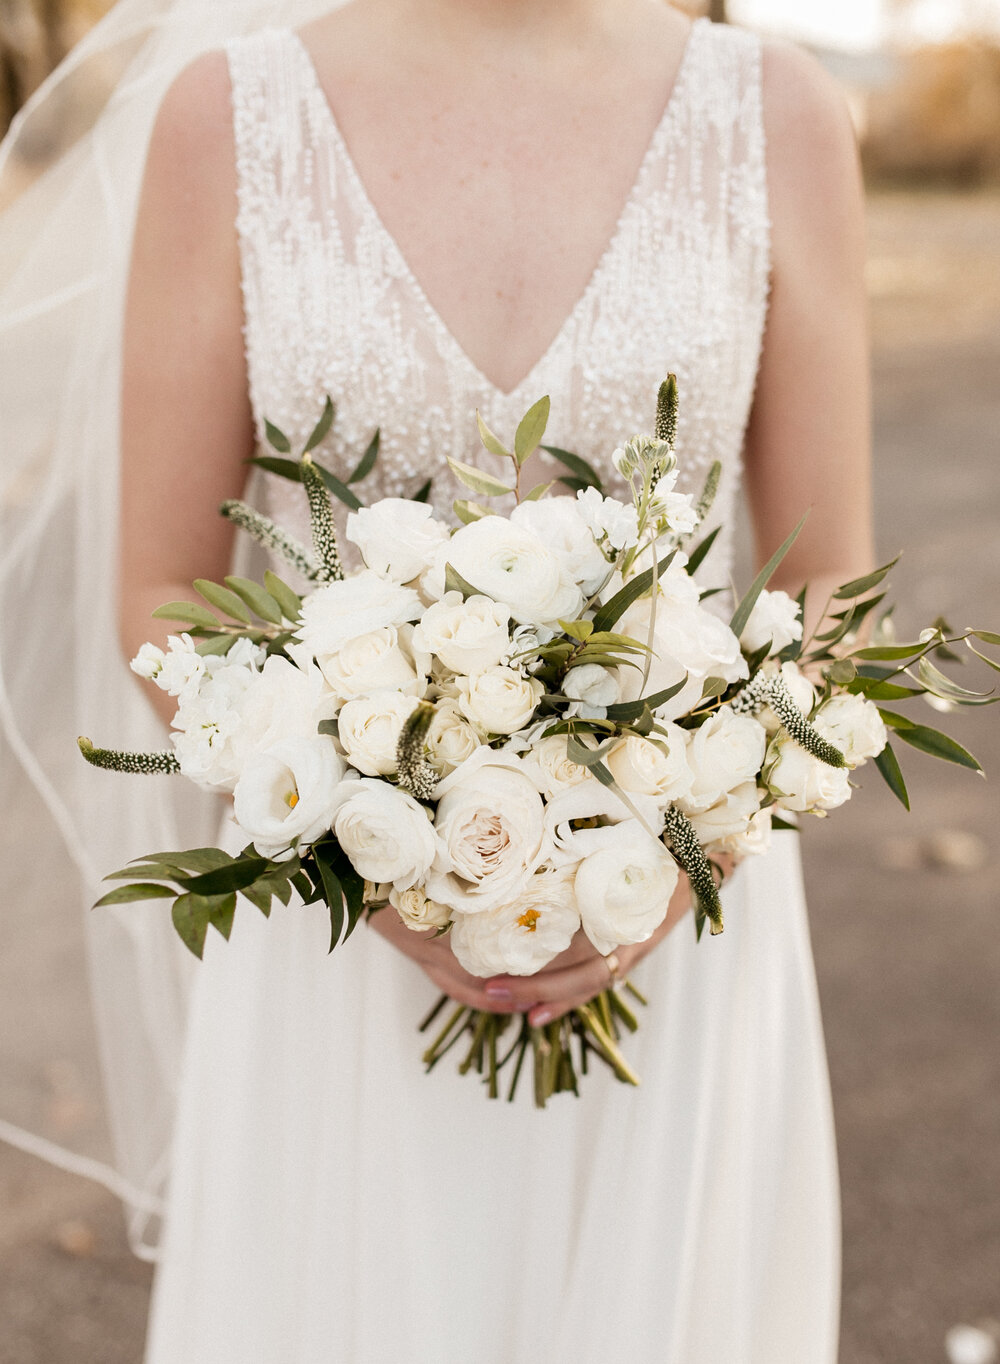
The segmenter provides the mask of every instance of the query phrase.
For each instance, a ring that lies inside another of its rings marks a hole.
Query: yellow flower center
[[[285,795],[285,802],[290,810],[294,810],[299,802],[299,794],[294,790]]]
[[[540,917],[540,911],[533,909],[529,909],[517,919],[518,924],[524,927],[530,932],[536,931],[537,922]]]

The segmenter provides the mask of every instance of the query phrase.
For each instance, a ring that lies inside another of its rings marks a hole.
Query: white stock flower
[[[588,598],[602,584],[609,571],[607,560],[595,540],[577,500],[566,496],[554,496],[520,503],[509,515],[512,523],[526,527],[561,558],[569,574]]]
[[[400,734],[417,701],[416,697],[389,690],[382,690],[349,700],[341,709],[338,718],[338,736],[350,764],[367,777],[394,775],[397,769],[396,753]]]
[[[616,551],[634,547],[638,542],[638,514],[634,504],[624,504],[616,499],[604,496],[593,486],[577,492],[577,505],[583,520],[596,541],[601,541],[605,536],[611,548]]]
[[[461,713],[455,700],[446,698],[435,703],[435,713],[426,740],[430,761],[444,775],[449,774],[470,757],[483,741],[478,732]]]
[[[435,519],[431,505],[408,499],[388,497],[348,515],[346,527],[346,538],[357,546],[367,567],[400,583],[406,583],[419,577],[431,563],[438,548],[448,540],[448,527]]]
[[[542,794],[550,800],[559,793],[571,787],[592,779],[588,768],[569,760],[566,735],[553,735],[536,742],[524,756],[523,765],[526,774],[531,775]]]
[[[195,644],[190,635],[168,636],[168,649],[155,676],[155,683],[162,690],[182,701],[197,693],[201,680],[208,670],[208,659],[197,653]]]
[[[518,899],[535,868],[543,859],[544,822],[542,798],[516,758],[493,753],[484,746],[440,784],[435,826],[440,844],[434,867],[423,885],[428,896],[463,913],[478,913]]]
[[[616,672],[597,664],[582,664],[570,669],[565,678],[563,685],[563,694],[571,699],[585,703],[588,707],[597,708],[605,713],[607,707],[618,702],[621,694],[621,683]]]
[[[451,671],[461,674],[477,672],[498,664],[510,651],[510,611],[506,606],[486,596],[476,595],[463,601],[461,593],[454,590],[430,605],[414,629],[414,645],[419,649],[434,655]]]
[[[148,680],[156,680],[162,668],[166,658],[164,651],[151,643],[147,642],[143,644],[135,657],[131,660],[130,665],[131,670],[141,677]]]
[[[386,627],[398,626],[418,618],[422,610],[418,592],[391,581],[368,569],[364,569],[342,580],[329,583],[306,596],[302,603],[301,618],[295,632],[300,644],[290,646],[289,651],[300,663],[302,653],[315,658],[324,672],[326,662],[335,657],[351,640]]]
[[[451,915],[448,908],[428,899],[421,889],[413,887],[402,891],[391,888],[388,894],[389,903],[396,909],[404,925],[412,931],[425,932],[431,929],[443,929],[448,925]]]
[[[327,685],[335,698],[343,701],[375,691],[393,689],[419,698],[426,688],[427,672],[422,660],[405,647],[406,631],[412,627],[384,626],[346,641],[336,654],[322,656],[317,660]]]
[[[782,591],[771,592],[763,590],[755,604],[740,639],[743,648],[752,655],[770,642],[770,654],[778,654],[790,644],[803,638],[803,629],[798,602]]]
[[[568,948],[580,924],[573,884],[574,868],[539,871],[528,880],[516,900],[482,913],[456,914],[450,938],[451,947],[460,964],[473,975],[484,977],[497,974],[532,975]]]
[[[730,791],[718,802],[705,811],[689,816],[700,843],[710,853],[716,853],[744,851],[744,843],[753,841],[749,836],[752,821],[760,809],[761,795],[755,781],[748,780]],[[758,841],[763,830],[756,831]],[[769,831],[770,823],[769,818],[766,825]]]
[[[424,878],[438,850],[437,839],[427,811],[413,797],[385,781],[366,777],[342,785],[332,826],[339,843],[359,875],[372,882],[390,883],[398,890],[409,889]]]
[[[250,644],[248,649],[233,648],[228,657],[214,656],[205,660],[208,668],[199,674],[191,673],[188,683],[180,692],[172,739],[182,773],[191,780],[208,789],[231,791],[242,770],[249,747],[242,739],[251,730],[244,718],[243,708],[248,692],[261,681],[255,667],[257,649]],[[177,651],[176,658],[185,659],[185,651]]]
[[[778,674],[785,684],[795,704],[804,717],[808,718],[816,700],[815,691],[809,680],[801,671],[795,662],[788,661],[782,664]],[[773,736],[781,726],[781,721],[768,705],[761,709],[757,717],[766,730],[769,736]],[[768,668],[774,665],[768,664]]]
[[[658,520],[662,520],[674,535],[685,536],[692,534],[700,524],[693,497],[689,494],[685,494],[669,491],[661,495],[658,484],[654,506],[651,510]]]
[[[818,711],[812,722],[818,733],[843,753],[848,764],[853,768],[882,753],[888,741],[888,732],[876,704],[861,696],[842,694],[830,698]]]
[[[518,671],[501,665],[471,675],[456,678],[457,704],[463,715],[483,734],[513,734],[528,724],[544,693],[544,686],[537,679],[526,677]]]
[[[298,842],[311,843],[330,827],[344,770],[343,763],[331,739],[321,736],[310,738],[290,738],[250,756],[235,787],[234,812],[237,823],[262,855],[272,857]]]
[[[434,567],[423,579],[427,592],[438,599],[443,595],[445,567],[449,562],[458,574],[480,592],[509,607],[514,620],[521,624],[554,625],[560,619],[575,619],[582,608],[584,599],[580,589],[567,570],[559,554],[553,551],[532,531],[498,516],[489,516],[460,528],[447,545],[438,551]]]
[[[629,793],[650,796],[662,807],[681,799],[690,792],[694,778],[687,756],[687,737],[684,731],[669,721],[661,727],[668,732],[652,740],[634,734],[626,735],[607,757],[606,763],[620,788]]]
[[[767,737],[763,726],[751,716],[735,713],[729,706],[723,706],[692,733],[689,739],[687,758],[694,775],[691,789],[681,803],[682,810],[689,815],[700,813],[712,807],[728,792],[748,781],[755,781],[763,763],[767,744]]]
[[[590,850],[577,867],[575,879],[577,903],[584,931],[600,953],[607,954],[619,946],[646,941],[663,921],[678,878],[676,864],[659,839],[651,836],[634,821],[584,831],[586,838],[580,841]]]
[[[832,768],[810,754],[782,730],[769,744],[762,778],[780,806],[791,811],[824,813],[845,803],[852,796],[848,768]]]

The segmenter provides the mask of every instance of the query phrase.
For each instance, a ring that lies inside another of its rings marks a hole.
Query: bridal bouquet
[[[548,496],[551,485],[526,488],[525,468],[544,438],[549,400],[538,401],[520,422],[510,450],[479,420],[480,439],[510,470],[510,481],[452,459],[451,468],[478,499],[455,502],[457,529],[438,518],[424,501],[387,498],[364,508],[353,490],[376,462],[378,434],[347,485],[310,458],[334,420],[331,402],[298,460],[281,431],[267,427],[276,455],[256,462],[303,484],[311,512],[311,551],[241,501],[225,503],[222,513],[292,565],[309,589],[301,594],[276,575],[193,584],[203,603],[171,602],[153,614],[189,626],[164,649],[145,644],[131,667],[178,700],[170,752],[131,755],[79,743],[91,763],[125,772],[179,772],[203,788],[229,793],[246,846],[235,858],[216,848],[154,853],[110,877],[122,881],[99,905],[169,897],[178,934],[199,958],[210,927],[228,939],[239,894],[267,916],[274,897],[328,905],[335,948],[366,913],[393,913],[415,932],[447,934],[458,961],[475,976],[534,974],[564,952],[580,930],[610,962],[611,989],[541,1030],[518,1018],[453,1006],[424,1056],[429,1067],[464,1040],[463,1069],[482,1073],[493,1097],[510,1062],[510,1098],[530,1054],[537,1102],[577,1086],[590,1058],[602,1059],[625,1082],[637,1083],[618,1043],[635,1026],[635,989],[616,980],[614,949],[647,940],[663,921],[681,869],[691,881],[696,931],[723,932],[717,856],[757,854],[799,814],[825,815],[851,797],[851,776],[870,758],[904,804],[907,793],[888,732],[904,743],[978,771],[978,762],[953,740],[886,707],[925,694],[951,705],[989,701],[949,680],[933,663],[955,644],[942,621],[908,644],[893,643],[885,620],[871,645],[858,645],[860,627],[881,602],[889,565],[836,591],[815,637],[803,640],[802,601],[765,587],[799,530],[778,550],[726,621],[707,606],[694,575],[719,531],[694,542],[719,480],[714,468],[699,499],[675,491],[677,387],[671,376],[660,389],[655,435],[632,438],[611,456],[632,497],[626,503],[604,495],[598,475],[577,456],[545,446],[568,470],[562,480],[577,496]],[[364,566],[345,573],[334,528],[331,493],[348,503],[347,535]],[[967,630],[964,644],[999,644],[1000,635]]]

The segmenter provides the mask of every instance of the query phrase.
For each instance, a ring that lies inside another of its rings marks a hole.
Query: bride
[[[214,508],[239,492],[265,418],[302,440],[330,392],[338,420],[321,456],[338,472],[352,467],[377,422],[383,446],[364,498],[411,494],[427,479],[442,510],[457,496],[445,456],[475,461],[474,410],[503,436],[543,392],[553,399],[549,439],[595,463],[615,486],[608,455],[622,437],[651,426],[653,394],[668,369],[680,377],[682,488],[696,490],[714,459],[724,467],[714,518],[729,525],[744,484],[759,557],[766,558],[808,506],[809,523],[773,587],[811,585],[810,602],[871,567],[861,193],[853,138],[840,96],[799,51],[685,15],[658,0],[355,0],[297,28],[278,26],[240,37],[189,64],[165,95],[151,138],[132,251],[122,351],[121,636],[129,654],[152,635],[150,610],[228,572],[234,545]],[[638,1093],[593,1075],[581,1100],[493,1105],[454,1074],[421,1074],[414,1024],[441,990],[471,1005],[548,1020],[606,988],[610,966],[584,944],[537,977],[478,980],[461,971],[448,946],[377,918],[330,958],[316,907],[239,914],[230,945],[212,940],[193,987],[147,1364],[516,1363],[539,1356],[564,1364],[628,1357],[640,1364],[831,1364],[836,1356],[839,1257],[835,1161],[824,1057],[794,835],[784,834],[726,883],[727,934],[696,947],[683,887],[655,938],[616,955],[653,1000],[629,1053],[644,1080]],[[303,515],[292,490],[266,479],[257,496],[287,526]],[[700,574],[706,588],[728,586],[732,544],[723,533]]]

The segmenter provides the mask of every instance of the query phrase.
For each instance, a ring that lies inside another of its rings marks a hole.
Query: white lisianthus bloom
[[[426,739],[430,762],[444,775],[449,774],[469,758],[482,743],[482,738],[475,728],[461,713],[455,700],[445,698],[435,703],[435,714]]]
[[[810,754],[783,730],[769,744],[763,771],[763,779],[780,807],[793,811],[823,814],[845,803],[852,796],[848,768],[832,768]]]
[[[450,921],[451,914],[448,908],[428,899],[421,889],[414,887],[401,891],[391,888],[388,894],[389,903],[396,909],[401,920],[408,929],[418,932],[425,932],[432,929],[444,929]]]
[[[685,813],[692,816],[712,807],[728,792],[748,781],[755,781],[763,763],[767,744],[767,737],[763,726],[751,716],[735,713],[729,706],[723,706],[690,735],[687,755],[694,777],[690,791],[680,803]]]
[[[367,567],[400,583],[407,583],[419,577],[430,565],[438,548],[449,539],[448,527],[435,519],[431,505],[408,499],[388,497],[348,515],[346,527],[346,538],[357,546]]]
[[[385,626],[347,641],[336,654],[322,656],[317,661],[330,692],[340,702],[375,691],[393,689],[412,696],[421,697],[427,685],[427,672],[419,667],[411,651],[404,647],[405,627]]]
[[[423,880],[438,851],[438,842],[427,810],[410,795],[385,781],[365,777],[342,785],[332,825],[336,837],[358,874],[372,882],[391,883],[396,890],[407,890]]]
[[[664,811],[652,797],[639,793],[620,793],[604,785],[589,774],[586,779],[555,794],[546,804],[544,814],[545,840],[549,848],[549,860],[554,866],[577,861],[587,854],[592,827],[584,827],[597,821],[614,823],[631,822],[654,838],[661,834],[664,824]]]
[[[621,695],[621,684],[617,672],[597,664],[582,664],[570,669],[566,675],[563,685],[563,694],[571,699],[585,703],[589,707],[598,709],[602,712],[601,719],[608,706],[618,703]]]
[[[677,865],[660,840],[649,835],[634,820],[624,823],[583,831],[582,845],[589,850],[577,869],[575,879],[577,902],[584,932],[599,952],[607,954],[619,946],[646,941],[663,921],[678,880]]]
[[[460,528],[436,556],[435,565],[423,578],[425,589],[435,599],[443,596],[446,564],[450,563],[458,574],[478,591],[509,607],[513,618],[517,623],[554,626],[560,619],[574,619],[582,608],[584,599],[580,589],[567,570],[561,556],[530,530],[498,516],[488,516]]]
[[[740,638],[741,646],[752,655],[770,642],[770,653],[778,654],[790,644],[803,638],[803,629],[798,602],[782,591],[769,592],[765,590],[760,595],[752,610],[749,618]]]
[[[673,723],[667,722],[661,727],[668,732],[652,740],[634,734],[626,736],[611,752],[605,761],[620,788],[629,793],[649,796],[663,807],[683,798],[690,792],[694,779],[687,755],[687,734]]]
[[[455,914],[450,940],[453,952],[464,969],[479,977],[501,974],[533,975],[568,948],[581,922],[576,906],[573,882],[574,868],[539,871],[530,878],[516,900],[483,913]]]
[[[429,606],[414,629],[414,647],[434,655],[451,671],[461,674],[478,672],[500,663],[510,649],[510,611],[506,606],[486,596],[476,595],[464,601],[460,592],[453,591]]]
[[[513,734],[528,724],[544,693],[542,682],[500,664],[469,676],[456,677],[457,703],[462,714],[483,734]]]
[[[273,857],[301,842],[308,845],[330,828],[345,767],[332,740],[321,735],[311,738],[291,738],[251,755],[236,785],[234,795],[234,815],[239,827],[263,856]]]
[[[550,800],[559,793],[571,787],[592,779],[588,768],[570,760],[567,751],[567,739],[565,735],[553,735],[536,742],[523,757],[523,767],[526,774],[531,776],[541,793]]]
[[[155,680],[161,671],[166,658],[164,651],[151,643],[147,642],[143,644],[135,657],[131,660],[130,665],[131,670],[141,677],[148,680]]]
[[[392,775],[397,771],[396,753],[400,734],[419,698],[384,689],[350,700],[341,709],[338,718],[338,734],[349,763],[360,772],[369,777]]]
[[[888,741],[888,732],[876,704],[859,695],[841,694],[831,698],[823,704],[812,722],[818,733],[843,753],[848,764],[853,768],[882,753]]]
[[[576,499],[565,496],[555,496],[533,501],[522,501],[510,514],[510,522],[527,528],[559,555],[570,575],[587,597],[591,596],[603,582],[609,571],[608,563],[589,528],[588,523]]]
[[[638,542],[638,513],[634,504],[625,504],[613,498],[605,497],[593,486],[577,492],[577,505],[583,520],[597,543],[606,538],[611,549],[618,551],[634,547]]]
[[[804,718],[808,718],[816,700],[815,691],[809,680],[801,671],[795,662],[787,661],[781,665],[778,675],[784,682],[792,699]],[[769,736],[773,736],[781,726],[781,721],[770,707],[764,706],[757,717],[764,726]],[[768,668],[774,665],[768,664]]]
[[[517,899],[546,853],[542,799],[516,757],[496,754],[483,746],[440,784],[435,822],[440,847],[433,869],[423,883],[428,896],[462,913],[480,913]]]
[[[719,801],[708,809],[689,817],[701,844],[710,853],[736,852],[747,838],[752,819],[759,813],[762,794],[754,781],[747,781],[730,791]]]
[[[299,644],[290,646],[288,652],[301,664],[303,652],[307,660],[314,658],[324,671],[327,661],[335,658],[350,641],[384,628],[397,626],[418,619],[422,611],[419,595],[415,590],[396,583],[368,569],[364,569],[340,581],[331,582],[304,597],[296,633]]]

